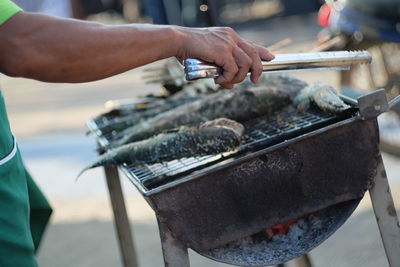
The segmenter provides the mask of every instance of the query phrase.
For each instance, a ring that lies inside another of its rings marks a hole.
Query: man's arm
[[[192,57],[215,63],[224,68],[224,75],[215,81],[226,88],[231,88],[233,83],[242,81],[250,69],[252,72],[252,81],[257,81],[262,71],[261,60],[269,60],[274,58],[266,49],[243,40],[231,28],[187,28],[175,26],[161,26],[142,24],[134,24],[119,26],[108,26],[96,23],[67,19],[61,19],[43,15],[22,12],[15,15],[0,27],[0,72],[15,77],[25,77],[50,82],[86,82],[104,78],[168,57],[175,56],[181,59]]]

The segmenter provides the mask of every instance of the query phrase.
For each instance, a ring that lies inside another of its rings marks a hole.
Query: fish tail
[[[76,182],[78,180],[83,173],[92,168],[94,168],[90,165],[84,168],[84,169],[80,171],[75,180]]]
[[[82,170],[81,170],[77,176],[76,180],[85,172],[90,169],[106,165],[112,164],[113,162],[113,160],[108,153],[104,153],[106,154],[101,155],[96,161],[91,164],[87,166]]]

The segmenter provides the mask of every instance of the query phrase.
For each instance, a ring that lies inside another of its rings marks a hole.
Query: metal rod
[[[400,103],[400,95],[398,95],[389,102],[389,109],[392,109],[394,107],[399,103]]]
[[[162,248],[165,267],[190,267],[190,265],[187,247],[178,240],[174,238],[172,234],[166,226],[162,222],[158,221],[160,235]]]
[[[308,254],[304,254],[304,255],[298,257],[294,259],[294,263],[296,267],[312,267],[311,259],[310,258]]]
[[[138,267],[136,253],[133,241],[133,238],[127,214],[121,185],[117,167],[113,166],[104,166],[105,175],[107,183],[111,203],[114,216],[114,223],[116,230],[118,238],[120,250],[124,267]]]
[[[374,211],[387,257],[390,267],[400,267],[400,259],[399,255],[400,251],[400,229],[399,222],[390,189],[382,158],[380,158],[378,163],[376,176],[375,176],[373,185],[369,191]]]

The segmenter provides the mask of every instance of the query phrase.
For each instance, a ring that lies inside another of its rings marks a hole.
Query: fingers
[[[234,88],[234,84],[228,83],[221,84],[219,83],[215,80],[215,83],[226,89],[232,89]]]
[[[248,73],[251,66],[252,62],[251,58],[240,48],[235,48],[231,55],[226,55],[227,59],[222,67],[223,69],[223,75],[217,78],[215,82],[225,88],[229,89],[233,88],[233,84],[241,82],[245,79]]]
[[[232,83],[238,83],[243,81],[246,77],[252,65],[252,60],[242,49],[238,48],[234,50],[233,55],[236,63],[238,67],[238,71],[232,81]]]
[[[230,89],[234,88],[233,87],[233,80],[239,70],[235,60],[234,59],[232,54],[228,52],[224,52],[226,53],[223,53],[221,59],[215,62],[218,66],[222,67],[223,71],[222,75],[221,75],[215,79],[215,83],[220,85],[225,88]]]
[[[259,55],[262,60],[269,61],[275,58],[275,57],[269,50],[264,47],[257,45],[253,44],[253,45],[257,51]]]
[[[252,61],[250,71],[251,69],[251,80],[253,83],[257,83],[263,71],[262,61],[268,61],[274,59],[274,55],[271,53],[265,48],[261,46],[250,43],[246,41],[244,41],[239,43],[239,46],[248,54]]]
[[[225,27],[218,27],[214,28],[208,28],[198,29],[182,28],[192,34],[186,34],[185,42],[182,42],[186,52],[179,54],[181,58],[193,57],[216,64],[223,69],[222,75],[215,79],[215,82],[225,88],[232,88],[234,83],[238,83],[243,81],[249,72],[251,72],[251,81],[255,83],[258,81],[262,73],[262,60],[271,60],[275,57],[265,48],[248,42],[240,37],[233,29]],[[193,36],[198,38],[192,38]]]
[[[256,83],[262,73],[262,64],[260,56],[255,48],[251,47],[250,43],[239,47],[235,47],[232,53],[230,55],[229,53],[223,54],[223,58],[221,62],[216,61],[215,63],[220,66],[221,66],[223,70],[223,74],[215,80],[215,82],[225,88],[232,88],[234,84],[242,82],[246,78],[247,74],[251,71],[251,78],[252,82]]]
[[[239,48],[243,50],[250,59],[250,66],[249,70],[251,71],[251,82],[256,83],[261,75],[263,70],[262,61],[269,61],[275,58],[275,57],[269,50],[264,47],[254,44],[243,39],[235,32],[235,31],[231,30],[232,36]],[[243,80],[238,79],[234,82],[239,82]],[[241,69],[238,61],[236,60],[240,69]],[[241,55],[238,52],[237,55]]]
[[[255,47],[255,46],[247,42],[242,42],[238,44],[246,53],[251,59],[250,69],[251,73],[251,74],[250,78],[253,83],[257,83],[262,73],[263,69],[262,64],[261,57],[258,51]]]

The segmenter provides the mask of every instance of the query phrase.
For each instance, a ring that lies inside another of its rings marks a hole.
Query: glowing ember
[[[271,228],[266,229],[266,231],[265,232],[269,240],[272,239],[273,236],[278,235],[285,235],[289,232],[290,226],[298,222],[300,218],[296,218],[298,219],[293,219],[288,221],[281,224],[276,225],[271,227]]]
[[[241,266],[267,266],[282,263],[290,260],[306,253],[320,244],[339,228],[355,209],[359,203],[360,199],[352,201],[338,204],[302,217],[276,225],[253,235],[245,237],[229,243],[222,247],[210,250],[202,254],[215,260]]]

